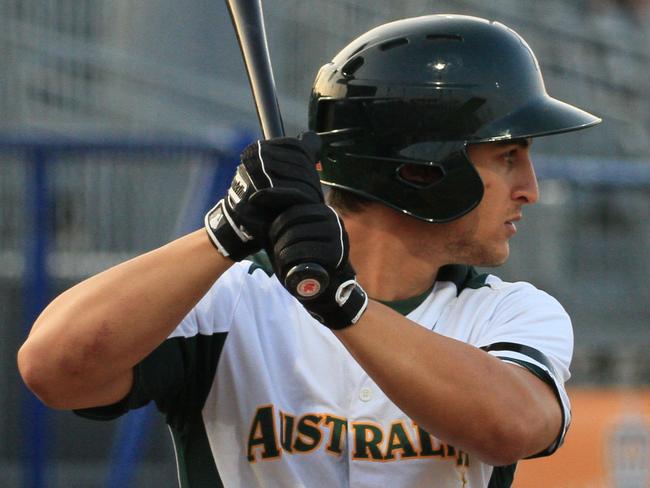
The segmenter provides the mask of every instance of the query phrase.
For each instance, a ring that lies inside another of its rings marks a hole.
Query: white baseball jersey
[[[442,487],[491,488],[511,486],[515,466],[494,468],[425,431],[393,404],[328,329],[313,319],[278,281],[246,260],[230,268],[160,347],[136,367],[134,386],[129,396],[117,405],[84,411],[80,414],[97,418],[111,418],[153,400],[167,416],[176,449],[180,483],[183,488],[223,487],[310,487]],[[433,288],[420,298],[392,305],[411,320],[432,331],[484,349],[486,353],[528,369],[552,386],[563,409],[563,429],[556,442],[539,455],[549,455],[560,445],[570,421],[569,402],[564,388],[572,352],[572,332],[569,318],[557,301],[528,283],[506,283],[491,275],[478,275],[470,266],[443,267]]]

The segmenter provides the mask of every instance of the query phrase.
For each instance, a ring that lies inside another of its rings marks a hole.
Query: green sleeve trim
[[[493,472],[491,477],[487,488],[510,488],[512,485],[516,468],[516,463],[511,465],[495,467],[493,468]]]
[[[158,390],[153,396],[159,409],[167,415],[167,424],[180,430],[188,418],[196,412],[200,412],[203,408],[206,399],[212,386],[216,372],[218,361],[228,333],[217,333],[212,335],[206,335],[198,334],[189,338],[179,337],[166,340],[170,347],[175,346],[181,357],[180,362],[176,360],[176,375],[168,373],[167,378],[173,378],[177,381],[175,395],[171,385],[167,384],[164,377],[159,378]],[[162,359],[146,366],[157,370],[167,368]],[[156,378],[156,371],[148,371],[147,378]],[[180,368],[182,376],[177,372]]]
[[[213,455],[210,447],[201,412],[193,412],[181,430],[170,426],[170,430],[175,450],[180,488],[222,488],[223,484],[219,475]]]
[[[543,381],[552,389],[560,406],[562,415],[562,424],[559,436],[549,447],[533,455],[527,457],[526,459],[531,459],[549,456],[553,454],[559,447],[561,443],[562,435],[565,432],[567,420],[560,393],[550,374],[537,366],[528,362],[508,357],[501,357],[499,359],[517,364],[526,369]]]

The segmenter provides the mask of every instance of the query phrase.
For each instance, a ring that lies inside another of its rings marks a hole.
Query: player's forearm
[[[130,376],[131,368],[163,341],[189,311],[207,291],[213,283],[233,262],[218,254],[203,229],[157,249],[121,264],[88,279],[62,294],[49,305],[37,320],[18,357],[20,371],[29,387],[48,403],[62,402],[58,407],[78,406],[84,394],[96,385],[108,385],[122,377]]]
[[[554,421],[539,415],[537,392],[524,381],[514,366],[507,365],[474,347],[434,333],[408,320],[377,302],[372,302],[358,324],[335,333],[355,358],[391,399],[416,422],[433,435],[479,457],[484,461],[493,464],[505,464],[540,451],[550,444],[559,431],[559,425],[544,426]],[[533,439],[530,432],[537,432],[538,439]]]

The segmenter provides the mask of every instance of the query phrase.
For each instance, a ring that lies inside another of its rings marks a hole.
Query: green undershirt
[[[415,296],[400,300],[389,301],[385,301],[377,300],[381,303],[391,308],[395,311],[405,316],[417,308],[430,294],[433,288],[431,287],[421,294]]]

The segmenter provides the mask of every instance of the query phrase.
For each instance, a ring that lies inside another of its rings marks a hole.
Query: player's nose
[[[537,202],[539,198],[539,188],[537,179],[532,160],[528,151],[526,151],[522,156],[523,160],[517,167],[519,171],[516,181],[515,187],[513,188],[512,199],[524,204],[533,204]]]

